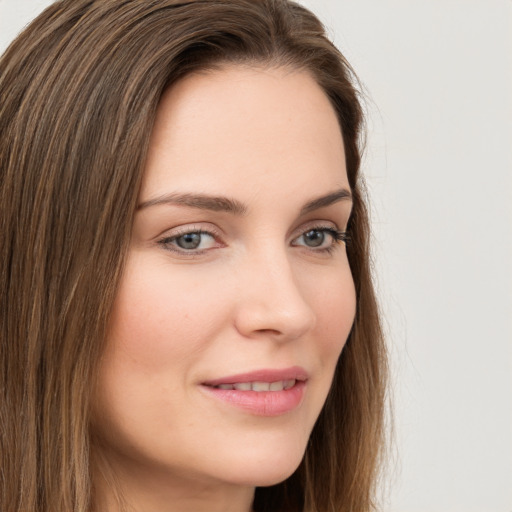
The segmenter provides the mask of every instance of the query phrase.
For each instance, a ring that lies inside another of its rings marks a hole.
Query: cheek
[[[133,361],[134,366],[150,371],[154,376],[159,371],[194,358],[206,342],[220,326],[226,315],[228,297],[220,302],[218,289],[212,289],[215,283],[211,280],[202,280],[191,272],[170,272],[166,265],[160,261],[143,265],[135,260],[128,265],[115,303],[111,320],[110,345]]]
[[[329,279],[320,287],[313,284],[310,287],[312,300],[316,312],[317,322],[317,339],[323,366],[333,372],[340,354],[346,342],[354,321],[356,310],[356,294],[351,272],[347,270],[337,274],[334,278]]]
[[[203,279],[195,272],[173,272],[165,262],[139,257],[134,252],[128,260],[112,312],[106,348],[103,354],[93,416],[93,423],[98,433],[122,451],[128,450],[127,446],[138,446],[142,454],[151,443],[148,439],[161,437],[162,433],[178,428],[179,410],[186,410],[184,403],[189,397],[189,383],[195,367],[225,324],[229,308],[229,300],[225,295],[220,301],[218,290],[211,289],[215,282]]]

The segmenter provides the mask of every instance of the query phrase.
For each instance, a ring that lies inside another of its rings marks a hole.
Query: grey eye
[[[204,234],[196,232],[188,233],[180,236],[175,239],[176,245],[183,249],[189,249],[187,250],[197,249],[201,243],[201,240]]]
[[[325,231],[322,231],[314,229],[303,234],[304,244],[310,247],[318,247],[322,245],[325,241],[326,236]]]
[[[330,251],[335,247],[338,242],[345,242],[347,239],[346,233],[330,227],[316,227],[303,232],[300,236],[293,240],[292,245],[297,246],[303,246],[315,251],[315,252]]]
[[[213,249],[216,245],[216,240],[215,235],[206,231],[195,231],[185,232],[185,233],[167,237],[159,241],[162,246],[170,251],[179,252],[183,254],[195,254],[204,250]]]

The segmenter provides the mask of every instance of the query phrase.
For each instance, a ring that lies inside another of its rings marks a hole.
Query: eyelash
[[[346,231],[342,231],[331,227],[319,226],[314,226],[309,228],[300,235],[296,239],[301,237],[310,232],[315,231],[328,234],[332,239],[332,243],[327,247],[319,249],[309,248],[311,250],[316,253],[320,252],[321,253],[332,254],[338,247],[340,242],[346,245],[349,241],[349,237]],[[307,248],[307,246],[303,246]]]
[[[191,257],[198,256],[202,254],[209,249],[198,250],[196,249],[188,250],[180,248],[172,243],[184,236],[194,234],[207,235],[211,237],[215,240],[221,237],[218,233],[213,230],[208,231],[203,229],[190,228],[192,229],[185,229],[181,230],[174,234],[166,237],[158,241],[158,244],[164,247],[166,250],[177,253],[181,255]]]
[[[187,235],[195,234],[211,236],[215,241],[221,236],[213,230],[208,231],[203,229],[198,229],[192,228],[190,229],[185,229],[174,234],[161,239],[157,243],[162,246],[167,250],[188,257],[200,256],[210,249],[189,249],[177,248],[173,243],[180,238]],[[309,227],[293,240],[295,240],[309,233],[315,231],[329,235],[332,240],[332,244],[327,247],[316,249],[302,244],[294,246],[300,246],[310,250],[315,253],[322,253],[331,254],[337,249],[340,242],[347,244],[350,238],[346,231],[338,230],[334,228],[320,225]]]

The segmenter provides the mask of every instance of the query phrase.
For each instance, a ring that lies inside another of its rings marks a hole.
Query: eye
[[[162,245],[167,249],[173,251],[185,253],[190,252],[200,252],[215,247],[217,244],[214,234],[201,230],[196,230],[176,234],[176,235],[169,236],[157,242]]]
[[[303,246],[318,251],[330,251],[334,249],[337,243],[342,242],[346,242],[347,238],[346,233],[330,227],[315,227],[308,230],[292,241],[292,245],[297,246]]]

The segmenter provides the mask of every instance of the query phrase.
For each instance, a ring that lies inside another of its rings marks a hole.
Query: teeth
[[[284,389],[286,390],[291,388],[296,385],[296,381],[295,379],[292,379],[284,381],[283,386]]]
[[[233,385],[234,389],[245,391],[247,391],[251,390],[251,383],[249,382],[244,382],[242,383],[237,383]]]
[[[215,387],[219,389],[228,390],[254,391],[259,392],[274,391],[278,391],[287,390],[293,387],[296,383],[296,379],[289,379],[291,380],[278,381],[270,383],[268,382],[245,382],[230,384],[221,384]]]
[[[282,391],[284,387],[284,383],[283,381],[279,381],[277,382],[272,382],[269,387],[270,389],[270,391]]]
[[[261,392],[264,391],[269,391],[270,389],[270,383],[266,382],[253,382],[252,385],[252,390],[255,391]]]

